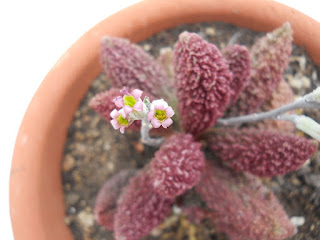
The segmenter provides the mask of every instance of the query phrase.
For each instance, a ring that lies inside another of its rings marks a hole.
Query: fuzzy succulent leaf
[[[162,86],[170,83],[167,78],[165,71],[156,60],[139,46],[130,42],[126,39],[114,37],[103,37],[101,45],[101,59],[106,75],[111,80],[113,87],[120,87],[125,86],[129,88],[137,88],[150,93],[156,97],[160,97],[163,95],[162,90]]]
[[[252,47],[250,51],[252,71],[251,70],[250,81],[248,85],[240,95],[238,101],[231,109],[231,115],[235,116],[248,114],[254,112],[262,105],[264,101],[268,99],[273,91],[281,80],[284,71],[288,65],[292,47],[293,32],[289,23],[285,23],[282,27],[276,29],[272,32],[267,34],[266,36],[258,40]]]
[[[196,185],[195,190],[199,193],[201,198],[214,213],[211,218],[219,230],[229,235],[231,239],[238,240],[245,240],[249,239],[254,240],[281,240],[292,236],[296,233],[296,229],[291,223],[287,215],[277,199],[271,191],[266,188],[258,178],[250,174],[236,173],[224,167],[218,166],[216,163],[206,162],[206,167],[203,172],[200,182]]]
[[[92,98],[89,103],[89,106],[105,119],[108,123],[111,119],[110,114],[112,110],[117,108],[114,102],[113,103],[113,99],[120,95],[120,88],[112,88],[109,90],[104,91],[100,93],[99,93]]]
[[[243,90],[248,84],[250,79],[251,64],[249,50],[244,46],[239,45],[230,45],[223,49],[222,53],[227,62],[229,68],[232,73],[232,82],[230,86],[230,97],[229,106],[233,105],[237,100],[240,94]]]
[[[169,79],[173,79],[174,78],[173,61],[173,52],[172,48],[163,48],[160,50],[160,54],[157,60],[162,66],[165,70]]]
[[[178,100],[178,107],[180,119],[180,123],[185,132],[195,135],[200,134],[214,124],[219,117],[223,116],[225,110],[229,101],[230,89],[229,87],[232,80],[232,75],[225,60],[215,45],[209,43],[203,40],[198,34],[185,32],[179,35],[179,39],[174,49],[174,60],[173,60]]]
[[[98,223],[103,226],[107,229],[111,231],[113,230],[114,216],[116,212],[117,206],[117,201],[124,187],[128,185],[130,178],[134,176],[136,172],[135,170],[123,170],[118,173],[110,178],[101,188],[96,198],[94,213],[95,218]]]
[[[305,138],[297,136],[293,134],[281,133],[273,131],[250,129],[244,129],[240,130],[229,128],[216,130],[214,133],[208,133],[205,137],[209,146],[214,152],[218,156],[229,164],[233,168],[239,171],[245,171],[261,177],[271,177],[279,175],[283,175],[291,171],[297,170],[317,149],[318,145],[316,141],[312,141]]]
[[[201,149],[201,145],[199,142],[195,142],[191,134],[176,134],[167,139],[165,143],[160,148],[156,153],[151,163],[151,167],[153,172],[153,182],[154,190],[160,194],[168,198],[174,198],[182,194],[194,186],[200,179],[201,171],[204,166],[204,155]]]
[[[124,190],[118,200],[117,205],[117,210],[114,222],[114,235],[116,240],[137,240],[149,234],[152,229],[159,224],[169,215],[173,201],[162,196],[154,191],[152,183],[152,173],[148,167],[137,173],[137,175],[131,179],[129,185]]]
[[[271,96],[268,101],[263,104],[260,109],[262,113],[263,112],[269,111],[290,103],[294,101],[294,94],[291,88],[288,83],[284,80],[282,79],[275,90],[271,95]],[[271,130],[283,131],[284,132],[293,133],[295,129],[295,125],[292,123],[288,121],[278,120],[269,119],[261,121],[260,121],[254,124],[254,126],[260,129]]]

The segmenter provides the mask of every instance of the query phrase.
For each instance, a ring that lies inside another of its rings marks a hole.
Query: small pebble
[[[76,183],[81,183],[82,182],[82,178],[80,173],[78,172],[80,171],[75,170],[73,173],[73,179],[74,179]]]
[[[162,233],[160,229],[159,228],[155,228],[151,231],[150,235],[154,237],[156,237],[160,236],[161,232]]]
[[[310,231],[313,231],[315,227],[315,225],[313,223],[310,227]]]
[[[176,215],[180,215],[182,212],[181,207],[180,209],[177,205],[173,205],[172,210],[172,212]]]
[[[298,227],[304,225],[305,221],[305,217],[301,216],[294,216],[290,218],[291,223],[295,226]]]
[[[108,170],[113,171],[114,169],[114,163],[112,162],[108,162],[107,165]]]
[[[214,36],[216,33],[215,29],[211,27],[207,28],[206,27],[205,31],[208,36]]]
[[[77,203],[79,201],[80,197],[78,194],[74,193],[68,193],[66,196],[66,200],[68,204],[73,205]]]
[[[70,214],[75,214],[76,212],[76,208],[72,206],[68,209]]]
[[[300,186],[301,184],[300,180],[294,176],[291,178],[291,182],[296,186]]]
[[[64,159],[63,162],[63,171],[69,171],[75,167],[75,160],[73,156],[69,154],[67,154]]]
[[[83,141],[85,138],[85,136],[82,132],[78,131],[76,132],[75,133],[75,140],[78,141]]]
[[[152,45],[150,44],[145,44],[144,43],[143,48],[145,51],[149,51],[152,47]]]
[[[317,71],[314,70],[312,73],[311,77],[313,81],[316,81],[318,79],[317,75]]]
[[[92,130],[91,130],[86,133],[86,137],[90,138],[88,139],[96,138],[100,136],[100,132],[98,130],[94,129]]]
[[[144,146],[141,142],[137,142],[139,143],[135,144],[135,148],[137,152],[141,154],[141,152],[142,154],[144,150]]]
[[[79,222],[86,228],[88,228],[92,226],[93,226],[94,222],[94,218],[93,214],[87,212],[87,211],[84,210],[80,212],[77,217],[78,217]]]

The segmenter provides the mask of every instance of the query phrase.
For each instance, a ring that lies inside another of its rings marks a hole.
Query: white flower
[[[162,99],[158,99],[160,100],[156,100],[151,103],[151,110],[148,112],[147,117],[148,121],[150,121],[154,128],[158,128],[161,126],[165,128],[169,127],[173,122],[171,118],[174,114],[174,113],[173,109],[169,106],[167,105],[169,104]]]

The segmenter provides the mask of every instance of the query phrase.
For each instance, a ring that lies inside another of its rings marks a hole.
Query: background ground
[[[14,144],[18,129],[26,109],[32,97],[45,75],[64,52],[83,34],[101,20],[123,8],[140,1],[136,0],[122,0],[118,1],[102,0],[80,1],[73,0],[65,1],[61,0],[49,1],[32,0],[26,1],[15,0],[11,1],[1,1],[0,6],[0,81],[1,85],[0,104],[1,113],[0,128],[0,143],[2,156],[0,162],[0,188],[1,192],[0,205],[0,218],[2,239],[13,240],[9,215],[8,184],[9,180],[10,166]],[[295,8],[320,21],[318,11],[317,1],[309,0],[280,0],[278,1]]]

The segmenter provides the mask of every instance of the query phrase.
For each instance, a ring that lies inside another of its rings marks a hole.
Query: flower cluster
[[[139,89],[135,89],[130,92],[124,87],[120,92],[122,93],[122,96],[118,96],[113,99],[113,102],[118,109],[113,109],[110,113],[112,120],[110,121],[114,129],[120,129],[120,132],[123,134],[126,128],[127,128],[136,120],[140,120],[147,119],[151,123],[154,128],[158,128],[161,126],[167,129],[173,122],[171,118],[174,114],[174,110],[162,99],[154,100],[151,104],[147,97],[142,101],[141,97],[143,92]],[[95,102],[91,103],[91,105],[95,106]]]
[[[263,37],[248,50],[245,46],[230,45],[220,51],[215,45],[206,41],[200,36],[194,33],[182,32],[175,46],[161,53],[157,61],[140,47],[124,39],[112,37],[105,37],[102,42],[102,62],[107,75],[114,87],[98,95],[91,100],[90,106],[122,133],[130,126],[141,120],[140,128],[142,142],[151,146],[159,147],[151,161],[138,171],[122,171],[107,181],[98,194],[95,207],[95,218],[100,224],[113,231],[116,240],[138,240],[147,235],[170,214],[171,206],[176,202],[184,213],[197,224],[208,218],[220,232],[225,232],[231,239],[280,240],[293,236],[296,232],[279,201],[260,179],[260,177],[271,177],[285,174],[298,169],[318,149],[318,143],[294,134],[293,128],[301,130],[320,142],[320,125],[311,119],[304,116],[291,114],[294,109],[306,106],[310,108],[318,106],[320,99],[320,88],[309,94],[295,101],[290,87],[283,79],[282,75],[289,61],[292,42],[292,30],[289,23],[284,25]],[[181,129],[182,133],[171,133],[170,137],[153,138],[148,135],[151,128],[168,128],[173,122],[172,117],[179,117],[175,125]],[[193,188],[200,198],[195,206],[188,205],[184,199]],[[237,117],[222,118],[224,115]],[[129,88],[120,90],[123,85]]]

